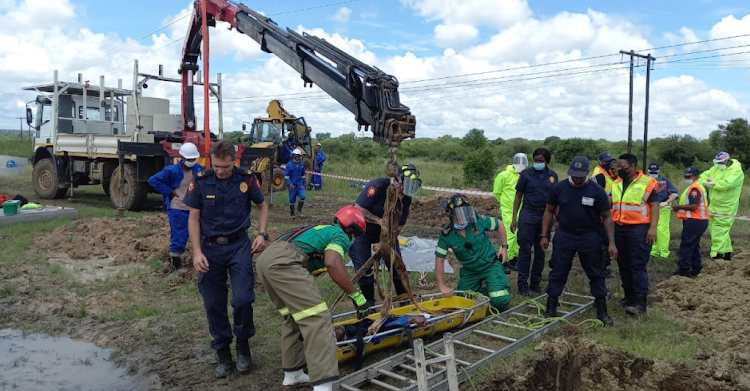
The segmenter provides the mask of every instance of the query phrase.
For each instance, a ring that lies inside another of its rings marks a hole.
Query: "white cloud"
[[[714,39],[742,35],[746,35],[740,37],[711,42],[711,47],[715,49],[745,45],[750,45],[750,36],[746,36],[750,33],[750,14],[738,19],[732,15],[724,17],[721,21],[713,26],[709,33],[709,38]],[[750,55],[746,54],[734,55],[721,57],[722,60],[729,60],[733,61],[742,60],[750,60]],[[720,51],[721,54],[726,54],[743,52],[747,52],[747,47]]]
[[[491,26],[499,28],[503,28],[524,20],[531,16],[531,11],[526,0],[479,0],[465,1],[443,0],[401,0],[401,3],[418,11],[420,15],[431,20],[441,20],[449,24],[468,24],[476,26]]]
[[[341,24],[345,24],[347,23],[352,12],[350,8],[345,7],[341,7],[331,18],[331,19]]]
[[[472,25],[460,23],[461,24],[447,24],[449,25],[440,24],[435,27],[435,38],[438,44],[442,47],[450,47],[459,49],[474,41],[478,37],[479,33],[478,29]]]

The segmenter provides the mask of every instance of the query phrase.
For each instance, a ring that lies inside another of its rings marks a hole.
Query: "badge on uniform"
[[[188,192],[191,193],[193,193],[195,186],[195,184],[193,180],[191,180],[189,184]]]
[[[697,190],[693,190],[691,193],[691,197],[695,198],[698,197],[698,192]]]
[[[588,197],[582,197],[582,205],[589,206],[593,206],[594,204],[594,198]]]
[[[240,190],[242,193],[246,193],[248,189],[248,184],[244,182],[241,182],[240,185]]]
[[[376,194],[376,187],[374,186],[370,186],[367,190],[367,197],[374,197]]]
[[[550,183],[554,183],[555,181],[553,176],[550,176],[549,179]]]

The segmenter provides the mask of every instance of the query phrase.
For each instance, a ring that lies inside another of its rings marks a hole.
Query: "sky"
[[[417,137],[462,136],[472,128],[483,129],[488,139],[520,137],[539,140],[550,136],[622,140],[628,137],[629,57],[618,54],[622,49],[656,57],[650,76],[649,137],[685,134],[703,138],[729,119],[746,116],[750,105],[750,2],[737,0],[633,0],[628,2],[567,0],[297,0],[270,2],[245,2],[251,8],[270,16],[280,27],[319,36],[365,63],[379,68],[399,79],[401,99],[417,118]],[[192,9],[191,1],[161,0],[0,0],[0,128],[18,128],[25,105],[37,95],[21,87],[52,82],[53,70],[59,70],[61,80],[74,82],[80,72],[87,81],[104,75],[108,85],[115,86],[121,78],[126,89],[132,86],[133,60],[138,59],[141,72],[156,74],[161,63],[167,76],[177,77],[183,42]],[[209,30],[211,79],[222,73],[224,131],[240,130],[242,122],[263,115],[269,99],[281,99],[288,112],[304,117],[314,132],[329,132],[334,136],[358,131],[354,115],[316,87],[305,88],[299,74],[272,54],[263,53],[254,40],[222,23]],[[636,140],[643,136],[647,68],[643,59],[635,63],[633,129]],[[143,96],[168,98],[172,114],[180,114],[179,84],[151,81]],[[217,128],[216,104],[209,114],[212,130]]]

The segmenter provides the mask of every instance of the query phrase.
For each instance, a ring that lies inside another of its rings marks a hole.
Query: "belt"
[[[242,230],[231,234],[223,236],[206,236],[205,239],[207,241],[216,243],[220,245],[227,245],[239,239],[244,235],[246,238],[247,234],[246,230]]]
[[[545,211],[546,207],[536,207],[528,206],[524,204],[523,207],[523,208],[533,212],[539,213],[543,213]]]
[[[576,236],[582,236],[587,234],[590,233],[598,231],[598,229],[596,228],[582,229],[567,229],[563,227],[559,227],[560,230],[568,234],[570,234]]]

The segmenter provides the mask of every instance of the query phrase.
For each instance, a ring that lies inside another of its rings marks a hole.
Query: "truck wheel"
[[[284,175],[284,170],[280,168],[275,168],[273,171],[273,177],[272,184],[274,192],[277,192],[286,190],[286,185]]]
[[[32,177],[33,187],[38,196],[44,199],[58,199],[63,197],[68,189],[59,187],[60,183],[56,170],[55,164],[51,158],[40,159],[35,165],[34,164]]]
[[[150,187],[147,182],[137,182],[136,167],[132,164],[126,164],[124,167],[124,172],[123,205],[124,209],[131,211],[135,211],[142,210],[146,202]],[[120,199],[120,168],[119,165],[113,173],[109,185],[109,193],[111,201],[115,207],[119,207]]]
[[[102,182],[102,187],[105,194],[105,195],[109,197],[110,195],[110,182],[108,181],[106,182]]]

